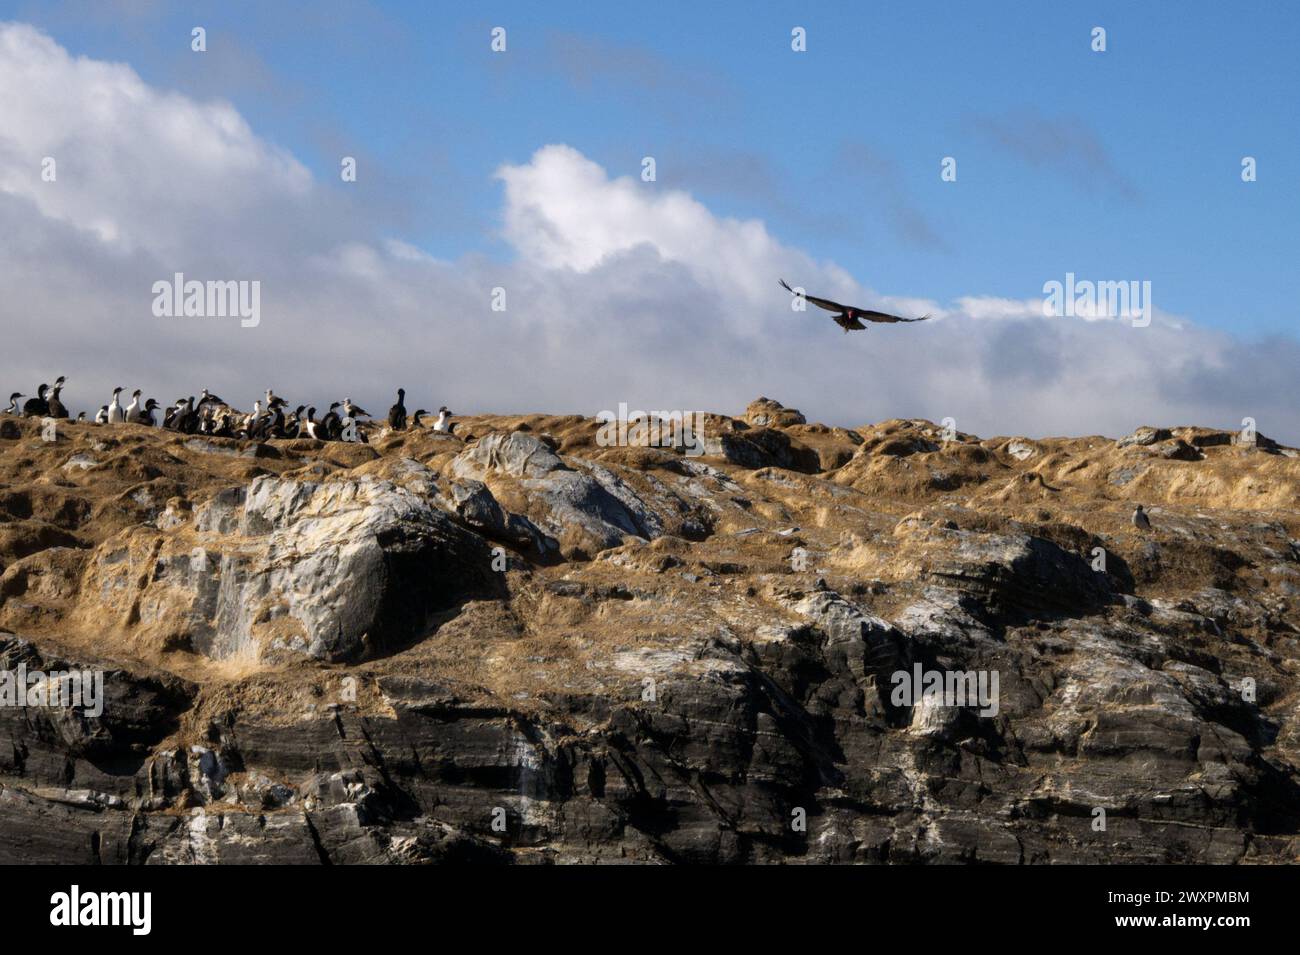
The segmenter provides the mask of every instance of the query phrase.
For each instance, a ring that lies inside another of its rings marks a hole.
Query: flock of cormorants
[[[301,405],[286,414],[287,403],[268,388],[263,399],[255,400],[252,412],[246,413],[237,410],[205,388],[199,397],[180,398],[163,412],[160,426],[155,414],[161,407],[153,397],[141,402],[142,391],[136,388],[128,405],[121,404],[122,386],[114,389],[110,403],[102,406],[93,418],[94,423],[111,425],[127,423],[162,428],[183,433],[249,439],[286,438],[309,438],[328,441],[367,442],[365,434],[358,424],[371,415],[347,398],[332,403],[324,416],[317,421],[315,406]],[[71,416],[60,398],[67,379],[61,375],[52,386],[42,383],[35,397],[30,397],[20,406],[17,402],[26,396],[16,391],[3,413],[28,417],[67,419]],[[429,413],[421,408],[409,417],[404,403],[405,390],[398,388],[397,402],[388,411],[387,424],[391,430],[417,430],[425,427],[422,418]],[[451,413],[444,405],[431,428],[434,432],[452,434],[455,428]],[[87,421],[86,412],[80,412],[76,421]]]

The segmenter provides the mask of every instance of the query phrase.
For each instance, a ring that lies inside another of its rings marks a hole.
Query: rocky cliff
[[[0,421],[0,670],[42,674],[75,669],[103,673],[103,709],[0,705],[0,862],[208,863],[497,862],[1297,862],[1300,825],[1300,457],[1275,443],[1202,428],[1147,428],[1123,438],[982,438],[903,419],[847,430],[806,423],[802,414],[762,398],[741,418],[708,416],[702,458],[664,447],[601,447],[593,419],[537,416],[466,418],[465,437],[374,429],[368,445],[207,439],[131,427]],[[992,677],[992,698],[899,697],[899,673]],[[1147,505],[1151,529],[1130,523],[1134,503]]]

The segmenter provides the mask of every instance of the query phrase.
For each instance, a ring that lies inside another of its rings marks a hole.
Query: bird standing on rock
[[[303,416],[306,409],[306,405],[299,405],[292,413],[287,416],[284,427],[284,437],[289,438],[298,438],[302,432],[303,424]]]
[[[124,414],[125,421],[128,423],[136,423],[135,419],[141,407],[141,399],[142,391],[137,388],[133,393],[131,401],[125,409]]]
[[[339,440],[342,426],[342,419],[338,412],[341,403],[335,402],[330,405],[329,409],[316,430],[316,436],[324,440]]]
[[[113,390],[113,397],[110,403],[107,407],[108,411],[108,424],[119,424],[125,422],[125,412],[119,401],[119,395],[124,389],[121,385]]]
[[[241,428],[245,436],[251,437],[255,432],[262,417],[262,413],[261,400],[255,400],[252,411],[244,417]]]
[[[349,396],[330,404],[327,414],[317,420],[315,406],[298,405],[294,410],[269,387],[261,400],[254,400],[251,413],[243,413],[204,387],[199,398],[181,396],[167,406],[143,397],[143,390],[138,388],[128,393],[124,385],[112,389],[111,400],[96,411],[82,412],[75,420],[100,424],[137,424],[176,432],[251,440],[310,438],[318,440],[369,443],[369,432],[378,422],[363,420],[371,417],[369,412],[355,404]],[[406,390],[398,387],[396,401],[387,412],[385,434],[426,430],[470,441],[473,437],[459,432],[451,411],[445,406],[440,408],[435,422],[423,407],[411,415],[406,408]],[[36,397],[23,401],[24,393],[12,392],[7,407],[0,406],[0,414],[72,419],[71,413],[59,398],[67,377],[59,375],[53,386],[41,383]]]
[[[399,388],[397,393],[398,395],[398,400],[390,409],[388,416],[388,426],[394,430],[404,430],[407,422],[407,413],[404,404],[404,397],[405,393],[404,389]]]
[[[66,380],[64,376],[60,376],[52,387],[47,404],[47,412],[50,417],[58,419],[67,419],[70,415],[60,399],[60,395]]]
[[[271,438],[284,436],[285,416],[283,409],[285,404],[283,399],[273,396],[273,400],[268,410],[268,414],[265,418],[263,427],[260,433],[260,437]]]
[[[439,417],[431,429],[438,433],[453,434],[456,426],[450,419],[453,414],[443,405],[439,410]]]
[[[1149,518],[1142,505],[1138,504],[1132,516],[1132,523],[1134,527],[1141,531],[1146,531],[1151,530],[1151,525]]]
[[[47,384],[43,383],[39,386],[37,397],[29,398],[24,404],[22,410],[23,415],[28,417],[37,416],[44,416],[48,414],[48,403],[46,399],[46,395],[49,389]]]
[[[151,427],[155,426],[153,411],[158,407],[155,399],[148,399],[144,406],[138,406],[138,393],[132,404],[132,409],[128,412],[127,419],[128,423],[145,425]]]
[[[195,408],[193,395],[187,399],[178,400],[178,404],[183,403],[183,410],[179,411],[174,422],[176,429],[188,434],[197,433],[199,421],[199,415]]]

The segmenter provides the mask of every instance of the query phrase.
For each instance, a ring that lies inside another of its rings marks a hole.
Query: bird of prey
[[[1147,514],[1144,510],[1142,505],[1138,504],[1132,516],[1132,522],[1135,528],[1141,531],[1146,531],[1151,529],[1151,524]]]
[[[929,319],[929,315],[916,318],[905,318],[881,312],[843,305],[833,301],[809,295],[800,295],[783,280],[780,281],[781,286],[794,295],[830,312],[838,313],[833,316],[833,320],[847,333],[852,330],[865,330],[867,326],[862,324],[860,320],[879,323],[917,322]]]

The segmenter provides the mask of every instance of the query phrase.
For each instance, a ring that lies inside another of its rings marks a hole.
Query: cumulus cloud
[[[1249,414],[1266,434],[1295,441],[1297,343],[1249,344],[1157,311],[1152,325],[1042,317],[1041,300],[970,296],[944,303],[927,300],[923,290],[891,288],[785,244],[759,220],[721,217],[690,195],[631,177],[615,178],[571,146],[551,143],[494,171],[502,187],[501,232],[514,254],[507,262],[469,253],[449,261],[428,255],[382,219],[353,205],[343,184],[320,181],[223,102],[197,100],[146,85],[128,66],[72,57],[48,36],[21,25],[0,26],[0,91],[14,118],[0,129],[0,271],[4,284],[0,386],[26,392],[62,373],[72,380],[65,397],[74,410],[98,408],[114,385],[140,387],[164,402],[208,387],[246,406],[269,385],[289,399],[323,406],[347,394],[371,409],[386,407],[399,383],[414,406],[472,411],[596,412],[619,405],[737,412],[760,392],[801,408],[813,419],[849,426],[895,416],[954,417],[961,429],[983,434],[1122,433],[1141,423],[1236,425]],[[176,272],[198,279],[256,279],[262,282],[262,324],[247,330],[231,319],[160,319],[151,314],[152,283]],[[911,314],[932,311],[934,321],[843,335],[822,311],[793,312],[778,277],[827,297]],[[41,159],[58,157],[58,181],[41,181]],[[507,311],[491,310],[496,288],[505,289]]]
[[[148,87],[128,66],[72,57],[48,37],[22,25],[0,30],[0,85],[6,101],[4,129],[0,132],[0,191],[31,203],[40,215],[89,231],[126,255],[137,250],[168,255],[202,237],[202,224],[217,218],[236,221],[279,196],[302,196],[311,185],[308,171],[290,156],[259,139],[233,107],[221,101],[202,103]],[[37,174],[45,158],[53,159],[56,180],[50,183]]]

